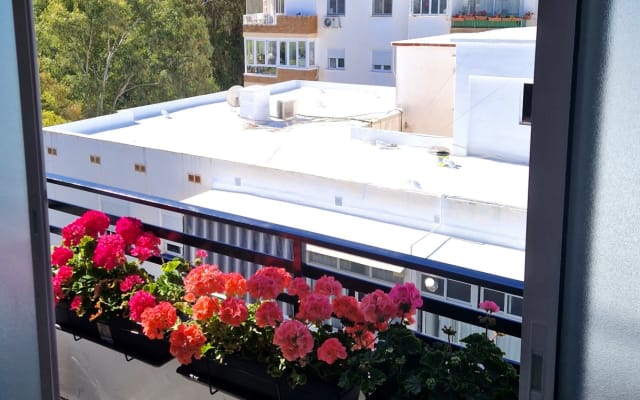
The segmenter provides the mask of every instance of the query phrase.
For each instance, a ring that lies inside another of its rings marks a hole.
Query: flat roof
[[[481,32],[462,32],[411,39],[391,42],[393,46],[454,46],[465,43],[504,44],[515,43],[535,45],[537,29],[534,25],[533,27],[510,28],[493,29]]]
[[[442,196],[465,199],[468,212],[479,212],[476,202],[527,210],[528,166],[474,157],[450,156],[451,167],[443,166],[434,150],[444,148],[452,149],[452,139],[447,138],[363,128],[371,121],[397,116],[400,111],[395,104],[395,88],[322,82],[291,81],[269,86],[269,121],[254,121],[240,117],[240,109],[227,104],[227,92],[184,99],[125,110],[111,115],[45,128],[49,132],[90,137],[94,139],[221,160],[288,172],[279,175],[267,173],[259,179],[272,179],[262,185],[260,192],[248,193],[234,192],[223,186],[203,185],[203,193],[183,201],[204,207],[346,239],[517,279],[524,278],[524,251],[475,242],[441,234],[436,230],[428,231],[367,218],[310,206],[305,200],[312,190],[333,201],[333,188],[300,187],[286,188],[298,191],[298,203],[281,201],[277,194],[291,176],[318,176],[342,182],[362,184],[350,193],[364,207],[372,206],[369,214],[386,210],[385,202],[395,195],[395,206],[409,203],[418,211],[420,201]],[[297,117],[290,122],[275,118],[278,100],[297,99]],[[510,220],[518,234],[524,235],[523,225],[518,218]],[[390,190],[370,195],[370,186]],[[487,217],[498,221],[494,206]],[[469,221],[481,230],[485,221]],[[215,170],[216,174],[224,174],[225,170]],[[436,210],[426,213],[442,214]]]
[[[522,281],[524,277],[524,250],[514,249],[461,239],[440,233],[436,229],[432,231],[421,230],[313,207],[260,197],[255,195],[218,190],[209,190],[200,194],[183,200],[183,202],[205,208],[215,206],[215,210],[334,237],[433,260]]]

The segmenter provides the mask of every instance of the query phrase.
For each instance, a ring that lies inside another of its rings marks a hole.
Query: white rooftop
[[[458,168],[441,167],[433,150],[451,146],[451,139],[404,133],[364,129],[368,122],[398,115],[394,88],[321,82],[291,81],[270,86],[270,121],[252,121],[239,117],[239,108],[228,105],[225,92],[125,110],[112,115],[46,128],[45,132],[91,137],[91,139],[196,156],[250,166],[240,188],[233,185],[233,176],[217,164],[210,173],[214,175],[213,181],[202,185],[204,192],[184,201],[200,206],[356,241],[523,280],[524,260],[524,237],[529,167],[472,157],[451,157]],[[297,118],[291,122],[273,118],[278,99],[297,99]],[[322,179],[330,184],[320,187],[305,177]],[[345,198],[342,207],[333,206],[334,197]],[[167,193],[150,193],[161,197]]]
[[[537,27],[534,26],[530,27],[493,29],[481,32],[463,32],[440,35],[404,40],[392,42],[392,45],[402,46],[439,45],[449,45],[454,46],[459,43],[485,43],[498,44],[530,42],[531,44],[535,44],[537,31]]]

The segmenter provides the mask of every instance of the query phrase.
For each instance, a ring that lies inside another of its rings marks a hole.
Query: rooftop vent
[[[296,99],[291,99],[287,100],[277,100],[277,118],[284,120],[289,120],[295,118],[296,112]]]
[[[240,103],[239,101],[240,93],[240,91],[244,88],[240,85],[235,85],[228,89],[226,99],[228,104],[232,107],[239,107]]]
[[[269,111],[270,89],[267,87],[257,85],[241,89],[239,94],[240,112],[240,116],[257,122],[270,120]]]

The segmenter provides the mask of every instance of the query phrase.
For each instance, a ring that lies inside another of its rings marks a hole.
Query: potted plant
[[[249,396],[262,398],[357,399],[360,386],[342,378],[351,364],[349,360],[361,353],[371,353],[379,334],[389,329],[392,320],[407,324],[413,321],[413,316],[422,302],[419,292],[412,283],[395,286],[388,295],[379,289],[365,296],[359,302],[355,297],[344,295],[341,283],[330,276],[323,276],[310,287],[304,277],[294,278],[282,268],[264,267],[247,279],[236,273],[223,273],[215,265],[201,264],[184,275],[184,296],[172,304],[165,302],[150,305],[140,316],[144,331],[150,338],[162,337],[164,332],[169,332],[170,351],[183,365],[180,370],[186,375],[201,377],[212,386],[241,390],[247,379],[264,383],[254,386]],[[285,316],[277,299],[288,295],[296,301],[295,312]],[[246,303],[247,294],[253,302]]]
[[[52,248],[51,258],[53,291],[56,308],[56,321],[60,328],[80,337],[86,338],[123,352],[128,355],[156,365],[161,364],[171,359],[168,350],[168,343],[152,343],[141,335],[131,334],[142,331],[139,325],[129,321],[130,311],[128,305],[131,298],[138,290],[153,282],[153,277],[140,265],[151,256],[158,256],[160,240],[152,233],[143,231],[141,220],[129,217],[120,218],[115,225],[115,232],[108,232],[111,221],[103,212],[91,210],[87,212],[62,229],[62,243]]]
[[[486,334],[471,334],[463,339],[464,347],[453,348],[450,343],[425,344],[416,337],[414,333],[403,324],[393,324],[389,329],[379,334],[379,339],[373,352],[359,354],[350,360],[353,365],[344,376],[343,380],[359,383],[368,400],[398,399],[490,399],[505,400],[517,398],[518,384],[518,375],[513,366],[503,359],[504,354]],[[479,316],[488,328],[492,320],[491,314],[496,310],[497,305],[493,304],[483,315]],[[450,338],[457,333],[450,327],[444,327],[443,331]],[[491,302],[484,302],[486,307]]]

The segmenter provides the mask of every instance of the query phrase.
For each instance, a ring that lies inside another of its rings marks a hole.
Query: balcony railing
[[[212,223],[219,223],[268,235],[290,245],[288,251],[275,255],[193,234],[145,223],[145,229],[152,231],[160,238],[188,246],[260,265],[271,265],[283,267],[295,275],[316,279],[327,273],[336,277],[351,294],[371,292],[376,289],[388,290],[392,283],[343,271],[320,267],[307,262],[305,255],[308,246],[313,249],[321,248],[355,257],[406,269],[423,274],[427,274],[466,283],[516,296],[523,296],[523,282],[414,256],[302,230],[203,208],[162,198],[56,175],[48,174],[47,179],[50,193],[77,194],[77,198],[87,200],[88,194],[106,199],[131,203],[153,210],[158,216],[161,212],[178,213],[186,222],[189,218]],[[468,305],[461,305],[423,292],[423,311],[478,326],[479,309]],[[521,323],[520,319],[499,313],[495,315],[496,323],[491,329],[516,337],[521,337]],[[77,216],[89,209],[73,201],[64,201],[51,194],[48,202],[50,211]],[[51,226],[51,232],[59,234],[61,229],[57,226]]]
[[[274,25],[277,23],[276,16],[263,13],[255,13],[251,14],[247,14],[243,15],[243,25]]]
[[[452,22],[451,24],[452,28],[470,28],[474,29],[479,28],[487,28],[492,29],[501,28],[522,27],[526,25],[526,20],[521,17],[498,17],[476,16],[460,16],[458,17],[452,17]]]

